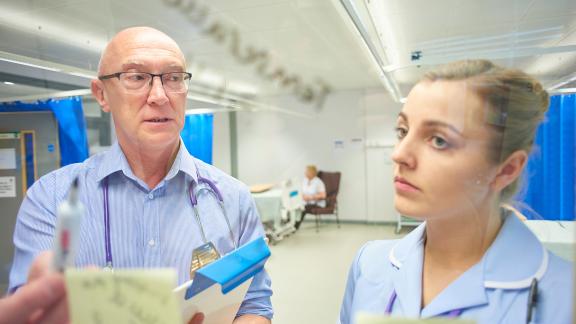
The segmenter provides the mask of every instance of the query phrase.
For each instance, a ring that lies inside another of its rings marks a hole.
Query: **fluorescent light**
[[[556,94],[572,93],[576,93],[576,88],[565,88],[561,89],[558,89],[550,90],[551,93]]]
[[[402,97],[399,101],[401,102],[399,103],[405,104],[407,102],[407,98],[405,97],[403,99]]]
[[[560,82],[551,86],[548,90],[550,91],[563,86],[574,81],[576,81],[576,75],[571,77],[566,80]]]
[[[14,85],[15,83],[7,81],[2,82],[7,85]]]
[[[349,22],[354,29],[357,36],[363,45],[362,47],[375,66],[378,72],[381,81],[395,102],[399,102],[401,95],[397,82],[387,71],[386,65],[389,64],[388,59],[384,60],[380,55],[370,39],[370,36],[366,30],[356,10],[352,0],[339,0],[341,6],[337,6],[337,8],[341,8],[348,18]]]
[[[45,70],[57,72],[61,72],[61,70],[56,68],[53,68],[45,66],[38,65],[20,61],[5,58],[1,58],[0,56],[0,60],[3,61],[17,64],[21,65],[28,66]]]
[[[79,72],[68,72],[68,74],[85,78],[90,79],[94,79],[97,78],[93,75],[91,75]]]

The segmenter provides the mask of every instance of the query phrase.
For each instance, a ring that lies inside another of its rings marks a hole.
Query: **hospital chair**
[[[341,172],[331,172],[319,171],[317,175],[324,183],[326,188],[326,207],[314,207],[309,210],[308,214],[315,215],[316,221],[316,232],[319,232],[319,224],[321,216],[335,216],[336,218],[338,229],[340,226],[338,211],[338,202],[337,197],[339,192],[339,188],[341,176]]]

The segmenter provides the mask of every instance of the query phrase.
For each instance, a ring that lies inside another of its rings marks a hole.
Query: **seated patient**
[[[305,176],[302,187],[302,197],[305,203],[305,208],[301,215],[301,219],[295,223],[295,228],[299,230],[299,228],[304,219],[306,214],[310,212],[312,208],[318,207],[322,207],[322,208],[326,206],[326,190],[325,186],[323,182],[317,175],[317,169],[315,165],[310,165],[306,167]]]
[[[411,91],[397,119],[396,131],[398,140],[392,157],[395,164],[395,207],[401,214],[425,221],[401,240],[371,241],[359,250],[351,267],[340,314],[340,324],[354,323],[357,313],[364,312],[411,318],[460,317],[482,323],[526,323],[529,315],[532,323],[571,323],[573,300],[572,264],[547,251],[527,227],[507,209],[502,207],[515,193],[534,140],[534,134],[548,107],[549,97],[539,82],[521,71],[501,67],[483,59],[451,63],[427,74]],[[537,301],[533,308],[528,306],[533,296]],[[537,283],[537,295],[531,294],[531,290]]]

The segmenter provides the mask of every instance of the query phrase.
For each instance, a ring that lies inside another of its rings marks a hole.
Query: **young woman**
[[[398,118],[396,128],[398,140],[392,157],[395,163],[395,207],[402,214],[426,221],[400,241],[371,241],[360,249],[351,267],[340,315],[341,324],[354,323],[357,314],[362,312],[404,317],[459,317],[472,319],[481,323],[572,323],[572,264],[548,252],[524,224],[503,206],[514,194],[533,144],[534,134],[548,107],[548,95],[539,82],[521,71],[504,68],[483,60],[455,62],[429,73],[412,89]]]

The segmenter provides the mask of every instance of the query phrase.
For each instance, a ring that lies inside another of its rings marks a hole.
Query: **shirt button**
[[[151,239],[148,241],[148,245],[152,247],[155,246],[155,240],[153,239]]]
[[[149,193],[148,197],[150,200],[154,199],[154,194],[153,193]]]

